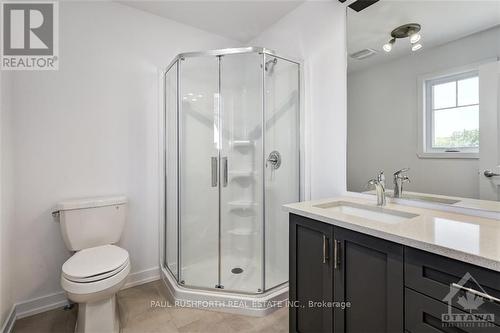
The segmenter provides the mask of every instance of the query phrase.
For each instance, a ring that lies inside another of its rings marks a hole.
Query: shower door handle
[[[223,179],[222,183],[223,187],[226,187],[228,183],[228,159],[227,157],[223,157],[221,162],[223,169],[223,176],[222,174]]]
[[[218,158],[216,157],[211,157],[211,186],[213,187],[217,187],[218,183]]]

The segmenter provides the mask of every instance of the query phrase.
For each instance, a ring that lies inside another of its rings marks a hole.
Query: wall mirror
[[[500,211],[500,1],[407,1],[381,0],[358,12],[347,7],[348,80],[348,127],[347,190],[354,192],[371,192],[366,182],[384,171],[387,195],[401,198],[496,211]]]

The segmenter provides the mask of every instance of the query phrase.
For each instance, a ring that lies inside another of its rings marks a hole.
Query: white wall
[[[406,185],[406,189],[413,191],[474,198],[478,198],[478,160],[470,159],[418,159],[417,154],[417,80],[418,76],[471,64],[500,56],[500,48],[499,44],[500,28],[477,34],[431,49],[422,51],[394,61],[375,66],[369,69],[349,73],[348,78],[348,191],[364,191],[367,180],[374,177],[379,170],[385,170],[388,180],[388,187],[392,188],[391,176],[394,171],[406,167],[410,167],[409,176],[412,182]]]
[[[10,90],[12,104],[8,111],[12,120],[12,159],[15,167],[14,188],[14,229],[10,235],[14,259],[12,265],[12,279],[16,280],[11,286],[14,301],[19,302],[60,291],[60,267],[70,254],[66,249],[60,235],[59,225],[53,221],[50,212],[57,201],[70,198],[124,193],[129,199],[129,218],[120,244],[131,253],[132,273],[158,268],[159,179],[158,172],[158,69],[166,66],[178,52],[237,46],[233,41],[115,3],[107,2],[61,2],[60,7],[60,70],[52,72],[6,72],[1,82]]]
[[[304,89],[302,95],[304,99],[305,123],[305,150],[306,196],[313,199],[338,195],[344,193],[346,186],[346,62],[345,37],[345,6],[336,1],[314,2],[304,3],[248,44],[258,45],[277,50],[278,53],[298,58],[303,60]]]

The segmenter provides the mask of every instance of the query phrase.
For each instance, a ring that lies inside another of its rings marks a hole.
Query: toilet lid
[[[73,280],[79,280],[104,275],[109,276],[111,272],[122,270],[120,269],[128,263],[129,255],[126,250],[114,245],[105,245],[101,246],[84,249],[76,253],[63,264],[62,269],[63,275],[67,278]]]

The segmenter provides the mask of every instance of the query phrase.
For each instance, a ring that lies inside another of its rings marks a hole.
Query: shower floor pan
[[[285,283],[270,290],[264,293],[255,295],[242,294],[220,290],[210,290],[190,288],[178,285],[174,278],[169,271],[162,267],[161,272],[162,278],[167,290],[169,301],[181,307],[190,307],[223,312],[244,315],[259,317],[265,316],[286,305],[288,298],[288,283]],[[251,275],[248,279],[255,279]],[[243,274],[233,274],[236,276]]]

